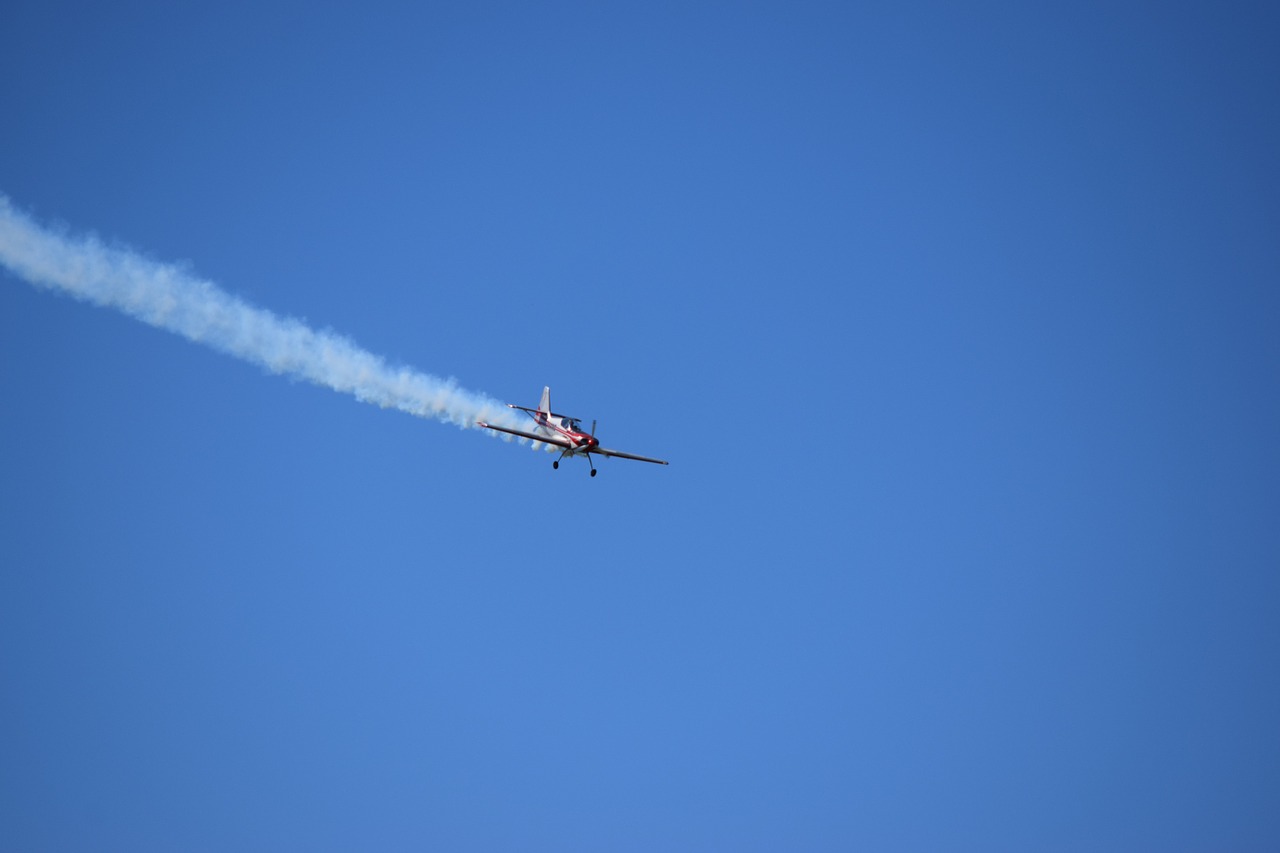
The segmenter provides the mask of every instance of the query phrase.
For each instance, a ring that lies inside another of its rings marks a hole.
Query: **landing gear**
[[[565,458],[566,455],[585,455],[588,460],[588,463],[591,465],[590,476],[595,477],[597,473],[597,469],[595,469],[594,464],[589,453],[585,453],[581,452],[577,454],[570,453],[570,449],[566,449],[558,458],[553,461],[553,469],[558,469],[560,465],[560,461]]]

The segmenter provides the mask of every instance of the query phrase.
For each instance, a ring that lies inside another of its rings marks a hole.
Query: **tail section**
[[[542,395],[538,411],[542,413],[549,414],[551,412],[549,400],[549,395],[550,393],[549,386],[545,386]]]

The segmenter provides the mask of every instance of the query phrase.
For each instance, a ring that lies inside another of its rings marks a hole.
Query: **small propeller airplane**
[[[544,387],[539,406],[537,410],[508,403],[508,407],[526,412],[535,422],[534,431],[530,432],[489,424],[482,421],[477,424],[482,427],[522,437],[562,448],[560,455],[553,463],[553,468],[558,469],[561,460],[566,457],[585,456],[591,466],[590,476],[595,477],[597,472],[591,459],[591,454],[629,459],[664,465],[670,464],[663,460],[622,452],[601,447],[594,435],[596,424],[594,420],[590,433],[583,430],[579,419],[551,412],[549,398],[549,387]]]

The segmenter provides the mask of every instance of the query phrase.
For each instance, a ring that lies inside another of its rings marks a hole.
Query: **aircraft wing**
[[[478,422],[478,426],[526,438],[531,440],[553,445],[568,448],[573,445],[561,438],[557,437],[488,424],[484,422]]]
[[[616,457],[665,465],[669,465],[667,461],[657,459],[623,452],[609,449],[602,447],[595,447],[590,452],[612,457]]]

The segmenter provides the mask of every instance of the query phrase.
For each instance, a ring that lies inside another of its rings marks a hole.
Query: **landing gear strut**
[[[588,462],[591,467],[590,474],[591,478],[597,476],[597,469],[595,469],[593,461],[591,459],[589,454],[582,454],[587,456]],[[558,469],[560,465],[560,460],[563,459],[566,454],[562,453],[560,457],[553,461],[553,469]]]

